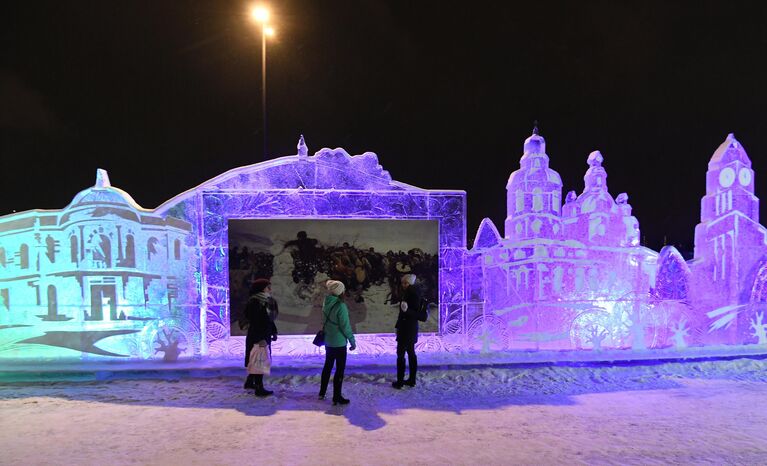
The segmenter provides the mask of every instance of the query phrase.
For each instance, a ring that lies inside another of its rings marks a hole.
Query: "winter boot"
[[[255,396],[260,397],[265,397],[269,396],[273,394],[273,391],[264,389],[263,387],[260,387],[255,389]]]
[[[350,403],[350,400],[345,398],[344,397],[340,395],[336,396],[334,394],[333,401],[333,405],[346,405]]]
[[[263,375],[259,375],[255,377],[255,395],[258,397],[265,397],[273,394],[273,391],[267,390],[264,388],[263,381]]]
[[[244,384],[244,389],[254,389],[256,388],[255,381],[255,376],[251,374],[249,375],[248,375],[246,380]]]

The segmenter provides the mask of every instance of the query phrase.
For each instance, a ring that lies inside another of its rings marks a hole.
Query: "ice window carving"
[[[29,269],[29,248],[27,244],[22,244],[19,251],[20,261],[20,269]]]

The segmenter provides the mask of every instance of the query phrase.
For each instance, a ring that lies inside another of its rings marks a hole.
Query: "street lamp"
[[[275,31],[268,23],[270,12],[265,6],[255,6],[251,12],[251,16],[261,27],[262,57],[262,111],[263,133],[263,159],[266,160],[267,152],[267,138],[266,134],[267,130],[266,115],[266,38],[274,35]]]

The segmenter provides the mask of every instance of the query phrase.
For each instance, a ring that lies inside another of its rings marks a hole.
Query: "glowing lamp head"
[[[259,6],[252,9],[251,15],[255,21],[262,23],[266,23],[269,18],[269,10],[262,6]]]
[[[264,35],[270,37],[274,36],[275,32],[274,28],[268,26],[264,28]]]

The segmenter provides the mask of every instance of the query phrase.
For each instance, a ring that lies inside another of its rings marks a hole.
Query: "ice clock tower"
[[[695,227],[695,245],[693,266],[697,271],[699,296],[707,302],[705,308],[716,309],[731,303],[746,304],[751,300],[751,284],[767,250],[767,230],[759,224],[759,201],[754,192],[754,173],[751,167],[751,162],[742,146],[735,138],[733,134],[729,134],[726,139],[714,153],[708,165],[706,180],[706,193],[701,202],[701,222]]]

